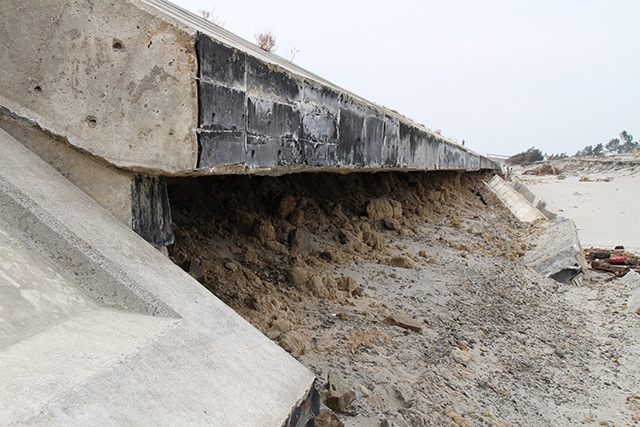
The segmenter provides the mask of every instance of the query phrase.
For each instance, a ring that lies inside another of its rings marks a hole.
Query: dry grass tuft
[[[256,44],[263,50],[269,52],[275,52],[277,49],[276,39],[274,35],[273,35],[271,31],[264,32],[260,32],[255,34]]]
[[[220,19],[219,15],[214,15],[215,11],[215,7],[210,10],[211,11],[203,9],[198,9],[198,13],[202,16],[201,17],[210,22],[218,26],[223,27],[224,27],[224,22]]]

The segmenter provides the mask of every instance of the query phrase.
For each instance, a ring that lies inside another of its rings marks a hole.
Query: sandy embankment
[[[218,176],[201,179],[169,179],[176,242],[170,249],[171,258],[227,304],[317,374],[319,390],[326,394],[330,374],[337,374],[355,394],[356,399],[335,410],[346,427],[476,426],[481,427],[599,425],[633,426],[640,420],[640,318],[629,307],[631,286],[610,280],[612,274],[587,271],[582,286],[564,285],[541,276],[521,263],[539,224],[519,223],[505,207],[480,198],[477,189],[486,176],[474,173],[391,173],[369,174],[304,174],[279,177]]]
[[[515,171],[526,185],[547,202],[549,206],[561,215],[572,219],[576,224],[582,245],[586,248],[593,247],[612,248],[621,244],[627,249],[640,254],[640,159],[622,163],[609,160],[599,162],[570,160],[553,163],[562,171],[562,175],[523,175],[524,171],[536,168],[532,167]]]

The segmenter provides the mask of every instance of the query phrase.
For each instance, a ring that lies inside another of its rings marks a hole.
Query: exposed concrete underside
[[[394,169],[429,170],[467,170],[494,169],[495,163],[389,110],[366,101],[254,45],[163,0],[120,0],[108,2],[82,2],[22,0],[0,2],[0,105],[19,117],[25,118],[76,147],[118,167],[156,175],[205,173],[248,173],[277,174],[307,170],[336,171]]]

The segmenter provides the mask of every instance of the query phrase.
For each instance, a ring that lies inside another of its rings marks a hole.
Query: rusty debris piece
[[[626,273],[630,271],[630,268],[625,266],[615,265],[610,264],[608,261],[602,260],[595,260],[591,262],[591,267],[598,270],[607,271],[614,273],[616,277],[623,277]]]
[[[624,246],[616,246],[616,249],[612,250],[597,248],[585,249],[585,259],[590,263],[592,268],[597,270],[610,272],[619,277],[623,276],[632,269],[637,271],[640,270],[640,257],[624,251]]]

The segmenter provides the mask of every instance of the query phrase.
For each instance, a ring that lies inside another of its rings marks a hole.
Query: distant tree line
[[[589,145],[578,151],[574,157],[597,156],[602,156],[606,154],[630,154],[634,152],[634,150],[640,150],[640,142],[637,141],[633,142],[633,136],[625,130],[619,134],[619,138],[614,138],[604,145],[600,143],[594,146]]]
[[[633,136],[625,130],[619,134],[619,138],[614,138],[605,144],[601,143],[594,145],[596,146],[589,145],[578,151],[573,157],[602,156],[609,154],[631,154],[636,152],[640,152],[640,141],[633,141]],[[506,161],[512,164],[526,164],[547,159],[550,160],[567,158],[569,157],[566,153],[556,154],[548,154],[544,153],[539,149],[532,147],[525,151],[512,156]]]
[[[538,161],[544,160],[544,156],[542,152],[538,148],[532,147],[527,150],[523,152],[514,155],[507,159],[507,163],[518,164],[525,164],[532,163]]]

